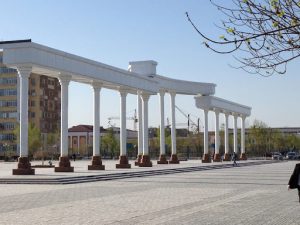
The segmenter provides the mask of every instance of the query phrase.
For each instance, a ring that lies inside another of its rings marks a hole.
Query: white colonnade
[[[223,160],[226,161],[230,160],[229,143],[229,136],[228,119],[230,114],[233,118],[233,152],[239,155],[238,149],[237,124],[237,120],[239,116],[242,120],[241,127],[241,145],[240,159],[246,160],[245,145],[245,118],[251,114],[251,108],[246,106],[215,97],[211,96],[196,96],[195,99],[197,107],[203,110],[204,114],[204,151],[202,159],[202,162],[207,163],[211,162],[211,153],[209,153],[208,144],[208,112],[212,110],[215,114],[215,146],[213,154],[214,155],[213,160],[216,162],[220,162],[221,158],[219,150],[219,114],[223,112],[225,117],[224,138],[224,144],[225,150]]]
[[[68,89],[70,81],[74,81],[91,85],[93,89],[94,98],[93,135],[93,155],[92,164],[87,168],[92,169],[104,169],[101,159],[100,152],[100,89],[105,88],[120,91],[120,157],[116,168],[130,168],[131,166],[128,161],[126,146],[127,137],[126,132],[126,98],[127,94],[134,94],[138,96],[137,98],[139,127],[138,138],[138,154],[142,158],[136,162],[141,166],[152,166],[149,155],[148,142],[148,102],[151,95],[159,94],[160,122],[160,158],[158,163],[168,163],[166,159],[164,127],[164,97],[166,92],[170,95],[171,107],[171,156],[169,163],[179,163],[177,156],[176,141],[175,106],[175,98],[177,94],[207,97],[214,95],[216,85],[211,83],[194,82],[174,79],[159,75],[156,72],[157,62],[151,60],[145,61],[130,62],[127,70],[125,70],[81,57],[52,48],[35,43],[30,40],[17,40],[0,42],[0,48],[3,49],[3,63],[8,67],[17,69],[19,73],[20,91],[20,155],[18,164],[18,168],[13,170],[13,174],[34,174],[34,169],[32,169],[28,159],[28,79],[31,72],[38,74],[45,75],[59,79],[61,86],[61,152],[59,164],[55,169],[56,172],[73,172],[68,156]],[[200,106],[199,108],[205,108],[205,150],[205,154],[208,154],[208,129],[207,119],[208,111],[215,108],[223,112],[228,111],[228,115],[233,112],[242,117],[242,130],[244,131],[244,125],[245,117],[250,116],[250,109],[246,107],[242,107],[242,112],[238,110],[227,110],[226,107],[205,107]],[[241,152],[245,154],[245,149],[244,144],[241,144]],[[218,137],[216,137],[216,145],[218,149]],[[245,140],[244,135],[240,139]],[[216,118],[216,128],[218,123]],[[195,104],[198,106],[197,99]],[[218,112],[215,117],[218,118]],[[243,112],[246,108],[246,113]]]

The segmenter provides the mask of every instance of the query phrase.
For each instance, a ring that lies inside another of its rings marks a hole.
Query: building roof
[[[86,125],[82,124],[80,125],[74,126],[68,129],[69,132],[93,132],[93,126],[91,125]],[[100,127],[100,131],[104,131],[107,130],[102,127]]]

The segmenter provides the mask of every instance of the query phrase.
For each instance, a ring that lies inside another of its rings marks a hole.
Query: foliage
[[[248,150],[251,150],[252,154],[257,156],[266,152],[267,148],[267,141],[269,136],[268,129],[267,125],[263,122],[261,121],[255,120],[249,130],[248,139],[248,146],[250,149]]]
[[[60,140],[60,131],[58,130],[55,131],[47,134],[47,144],[48,146],[52,146],[58,144]]]
[[[34,152],[40,149],[42,145],[41,137],[41,133],[39,129],[33,123],[29,123],[28,130],[28,146],[29,154],[32,155],[34,154]],[[20,125],[18,124],[14,130],[15,131],[13,131],[18,143],[19,143],[20,129]]]
[[[111,156],[111,158],[113,158],[118,155],[119,155],[119,143],[117,139],[115,137],[113,128],[112,127],[108,129],[108,131],[107,135],[103,136],[101,139],[101,150],[102,148],[104,152],[105,150],[105,155],[107,154]]]
[[[238,51],[241,55],[235,57],[241,65],[237,67],[243,69],[251,73],[257,73],[265,76],[269,76],[275,73],[282,74],[286,72],[287,63],[292,60],[300,56],[300,0],[232,0],[232,6],[225,6],[210,0],[213,5],[225,16],[225,20],[221,20],[222,25],[218,27],[223,33],[218,37],[211,38],[200,31],[191,19],[188,13],[186,13],[188,20],[201,37],[204,38],[204,45],[215,52],[223,54],[233,53]],[[225,5],[231,5],[228,1]]]
[[[262,156],[266,154],[270,154],[272,152],[280,152],[285,153],[292,150],[293,151],[300,150],[300,138],[295,135],[289,134],[284,134],[280,131],[276,129],[269,128],[266,124],[260,121],[255,120],[253,124],[250,128],[247,137],[247,154],[258,156]]]

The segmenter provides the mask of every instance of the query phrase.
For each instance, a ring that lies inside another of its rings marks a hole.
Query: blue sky
[[[273,127],[290,126],[300,126],[299,119],[300,112],[299,103],[299,91],[300,77],[297,73],[298,59],[290,63],[286,74],[264,78],[258,75],[251,75],[241,70],[234,69],[228,66],[236,63],[231,55],[218,55],[203,47],[201,38],[197,35],[185,17],[185,12],[188,11],[196,24],[208,35],[218,38],[221,34],[214,24],[219,22],[221,14],[206,0],[201,1],[197,0],[104,0],[12,0],[8,1],[0,1],[2,10],[0,15],[1,27],[0,40],[10,40],[31,38],[34,42],[75,54],[104,63],[126,69],[129,61],[146,60],[150,59],[158,62],[157,70],[158,74],[174,78],[203,82],[217,83],[216,96],[247,105],[252,107],[252,115],[246,122],[250,126],[255,118]],[[69,121],[69,126],[80,124],[92,124],[92,91],[89,86],[71,82],[70,86]],[[118,93],[104,88],[101,92],[101,124],[107,126],[109,116],[119,116],[119,100]],[[186,114],[190,113],[195,122],[199,116],[202,121],[202,111],[196,108],[192,96],[177,96],[176,105],[182,109]],[[158,96],[151,96],[149,104],[149,126],[158,126],[159,120],[157,112],[158,104]],[[127,116],[132,116],[136,107],[136,96],[129,94],[127,104]],[[177,111],[176,118],[178,123],[186,123],[186,118]],[[169,118],[169,96],[165,97],[165,114]],[[212,130],[214,115],[209,113],[209,123]],[[128,121],[128,128],[132,128],[132,121]],[[111,122],[118,126],[119,121],[115,120]]]

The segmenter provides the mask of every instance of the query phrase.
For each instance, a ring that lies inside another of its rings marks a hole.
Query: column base
[[[127,156],[120,156],[119,158],[119,162],[120,163],[116,164],[116,168],[118,169],[122,169],[131,168],[131,164],[128,163],[128,160]]]
[[[18,160],[18,167],[17,169],[13,169],[12,172],[13,175],[35,175],[35,170],[31,168],[31,163],[29,162],[29,158],[27,157],[19,157]]]
[[[180,163],[178,159],[177,154],[172,154],[169,161],[169,164],[179,164]]]
[[[226,154],[225,152],[223,161],[231,161],[230,155],[227,153]]]
[[[202,163],[211,163],[210,155],[208,154],[204,154],[202,158]]]
[[[157,164],[168,164],[168,162],[165,155],[163,154],[161,154],[158,161],[157,160]]]
[[[139,162],[139,167],[152,167],[152,163],[150,159],[150,156],[148,155],[143,155],[140,164]]]
[[[59,165],[57,168],[56,166],[54,171],[57,172],[74,172],[74,167],[71,167],[70,161],[68,156],[63,156],[59,157]]]
[[[140,162],[141,164],[142,155],[137,155],[137,158],[135,162],[135,166],[139,166]]]
[[[105,166],[103,164],[102,166],[102,161],[101,156],[93,156],[92,159],[92,165],[88,165],[88,170],[105,170]]]
[[[221,162],[221,157],[219,153],[218,153],[214,155],[213,161],[216,162]]]
[[[247,160],[247,158],[246,153],[242,153],[240,156],[240,160]]]

